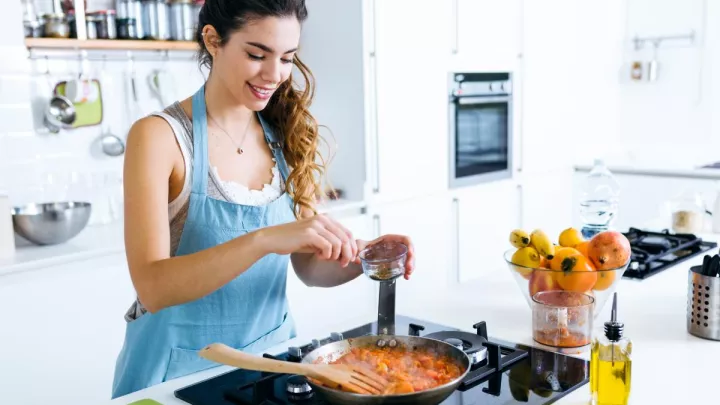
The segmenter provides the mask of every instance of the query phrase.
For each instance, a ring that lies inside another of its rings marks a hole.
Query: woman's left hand
[[[398,242],[404,244],[408,247],[408,251],[405,266],[405,271],[404,278],[408,281],[415,268],[414,251],[414,246],[411,241],[410,237],[402,235],[388,234],[379,237],[371,241],[356,240],[357,250],[359,252],[369,246],[382,242]],[[353,262],[360,264],[360,259],[358,255]]]

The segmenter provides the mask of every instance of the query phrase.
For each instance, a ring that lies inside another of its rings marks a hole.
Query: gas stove
[[[667,229],[660,232],[651,232],[633,228],[623,234],[629,239],[632,252],[630,265],[623,275],[624,278],[635,279],[645,279],[684,261],[718,246],[715,242],[704,241],[700,238],[691,234],[671,234]]]
[[[407,330],[408,335],[427,337],[445,341],[462,348],[470,356],[473,366],[459,387],[443,404],[549,404],[588,383],[588,362],[581,359],[536,348],[488,338],[486,322],[474,324],[475,334],[437,324],[403,316],[397,316],[395,323],[396,331]],[[322,398],[314,393],[304,377],[237,369],[177,390],[174,396],[192,405],[326,405]],[[286,352],[276,355],[264,354],[265,357],[288,361],[299,362],[303,356],[321,345],[347,338],[378,334],[378,322],[371,322],[341,333],[334,333],[323,339],[315,339],[303,346],[289,348]]]

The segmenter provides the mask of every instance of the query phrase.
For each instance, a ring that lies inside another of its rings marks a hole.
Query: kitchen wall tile
[[[2,15],[6,16],[0,25],[0,45],[23,45],[24,31],[22,17],[22,6],[20,1],[3,1]],[[16,18],[10,18],[11,16]]]
[[[9,104],[0,104],[0,133],[9,133],[20,132],[22,133],[33,130],[33,114],[30,102],[23,102],[25,103]]]
[[[27,74],[31,69],[31,64],[27,57],[28,52],[23,43],[21,38],[20,42],[13,45],[9,45],[0,43],[0,55],[2,55],[2,63],[0,63],[0,74]]]
[[[26,103],[31,101],[31,96],[30,89],[32,82],[32,80],[30,76],[26,74],[0,74],[0,105],[7,104]]]

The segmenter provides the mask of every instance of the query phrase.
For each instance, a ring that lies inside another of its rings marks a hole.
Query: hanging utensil
[[[115,135],[109,130],[109,126],[106,119],[103,119],[102,123],[101,138],[101,145],[103,153],[112,157],[116,157],[125,153],[125,142],[119,137]],[[105,82],[104,72],[106,72],[106,57],[104,57],[100,76],[104,84]],[[102,92],[100,92],[101,102],[106,106],[104,97]]]
[[[657,50],[659,46],[659,41],[653,41],[653,55],[652,60],[648,62],[647,74],[647,80],[654,83],[657,79],[658,71]]]

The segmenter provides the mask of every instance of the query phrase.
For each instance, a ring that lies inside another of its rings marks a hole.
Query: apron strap
[[[274,157],[278,165],[279,170],[284,180],[286,181],[290,173],[284,155],[283,151],[284,139],[276,133],[266,121],[262,117],[260,113],[256,113],[263,129],[266,141],[271,149]]]
[[[192,96],[193,144],[193,162],[192,185],[192,193],[204,195],[207,189],[208,169],[207,132],[207,116],[205,98],[205,87],[204,85]]]

